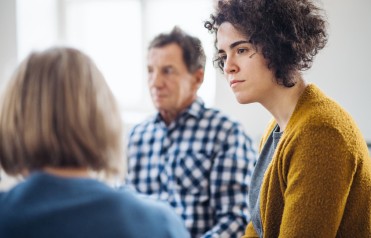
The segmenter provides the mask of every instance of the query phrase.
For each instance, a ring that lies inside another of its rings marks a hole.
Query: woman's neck
[[[46,167],[42,170],[45,172],[54,175],[64,177],[81,177],[86,178],[90,177],[90,174],[89,169],[85,168],[60,168],[50,167]]]
[[[295,86],[288,88],[280,85],[274,93],[274,97],[270,100],[270,104],[263,105],[268,109],[273,116],[277,122],[280,128],[280,131],[284,131],[289,121],[299,99],[308,84],[300,77],[296,81]]]

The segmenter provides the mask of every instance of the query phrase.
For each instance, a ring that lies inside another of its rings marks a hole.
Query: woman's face
[[[268,68],[267,62],[260,51],[259,48],[250,43],[248,38],[242,34],[229,22],[225,22],[220,25],[217,34],[217,40],[218,60],[223,69],[224,74],[239,103],[246,104],[256,102],[263,104],[269,98],[272,93],[272,89],[277,86],[273,71]]]

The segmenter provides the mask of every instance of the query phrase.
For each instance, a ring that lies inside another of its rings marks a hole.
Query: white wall
[[[15,66],[17,61],[16,22],[16,8],[15,1],[0,0],[0,35],[1,33],[0,42],[0,89],[1,89],[6,80],[9,78]],[[15,179],[9,179],[0,168],[0,190],[4,190],[11,186],[15,183]]]
[[[329,40],[328,44],[319,54],[316,58],[312,68],[303,75],[308,81],[315,83],[326,93],[342,105],[353,117],[358,124],[366,140],[371,142],[371,77],[370,73],[371,67],[371,0],[323,0],[323,6],[326,10],[329,23]],[[238,104],[224,80],[220,78],[217,83],[216,101],[216,105],[223,110],[231,114],[243,123],[247,131],[251,134],[253,138],[259,138],[264,130],[267,122],[271,116],[259,105],[238,105]]]
[[[16,34],[16,5],[15,1],[1,0],[0,3],[0,35],[1,33],[0,42],[0,86],[2,86],[5,81],[11,74],[15,66],[17,58],[17,52],[16,45],[17,47]]]

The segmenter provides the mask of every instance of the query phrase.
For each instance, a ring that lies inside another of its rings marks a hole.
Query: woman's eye
[[[244,48],[239,48],[237,51],[238,54],[240,54],[244,53],[248,51],[248,49]]]
[[[215,61],[220,69],[223,69],[224,68],[224,64],[226,59],[226,56],[222,55],[223,56],[218,56],[216,60]]]

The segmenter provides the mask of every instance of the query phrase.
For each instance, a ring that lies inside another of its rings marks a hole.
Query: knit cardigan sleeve
[[[299,133],[300,137],[297,140],[297,144],[290,150],[281,150],[282,155],[277,156],[283,158],[282,163],[277,163],[273,165],[275,170],[281,173],[280,179],[276,181],[280,183],[279,188],[285,189],[283,195],[284,205],[280,227],[279,237],[335,237],[343,215],[348,195],[357,164],[352,156],[346,149],[347,147],[343,137],[339,132],[330,127],[319,126],[310,128],[310,131]],[[270,224],[265,223],[267,227]]]

